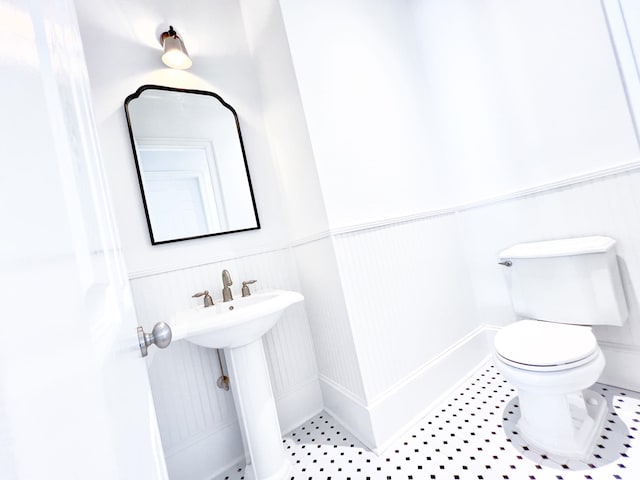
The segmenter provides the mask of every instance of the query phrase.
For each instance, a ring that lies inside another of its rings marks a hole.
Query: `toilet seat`
[[[500,360],[514,367],[527,370],[542,371],[551,371],[564,370],[577,367],[591,361],[598,356],[599,348],[590,326],[573,325],[526,319],[516,322],[503,328],[495,335],[495,350]]]

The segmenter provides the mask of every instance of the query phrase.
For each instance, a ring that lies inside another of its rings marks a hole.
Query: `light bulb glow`
[[[163,42],[164,52],[162,56],[162,60],[164,64],[171,68],[178,69],[187,69],[192,66],[192,62],[181,39],[177,36],[166,36]]]

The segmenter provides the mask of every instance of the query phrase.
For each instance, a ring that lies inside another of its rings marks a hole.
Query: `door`
[[[0,43],[0,236],[0,478],[4,480],[133,479],[150,480],[167,478],[145,363],[137,346],[136,321],[129,286],[111,215],[100,162],[91,110],[87,74],[73,4],[66,0],[3,0],[0,4],[0,28],[6,39]]]

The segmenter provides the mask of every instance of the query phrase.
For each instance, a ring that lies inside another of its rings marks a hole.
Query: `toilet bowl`
[[[590,327],[560,324],[531,320],[522,320],[502,329],[496,336],[494,358],[495,366],[518,392],[521,415],[516,426],[524,440],[531,446],[545,453],[555,455],[564,459],[588,459],[603,425],[606,414],[606,403],[603,397],[587,389],[597,381],[605,366],[605,360]]]
[[[519,244],[500,252],[500,264],[506,267],[509,292],[515,312],[521,319],[501,329],[496,335],[494,343],[494,365],[517,390],[521,416],[516,426],[524,440],[531,446],[545,453],[566,459],[587,459],[591,454],[603,425],[606,413],[606,404],[603,397],[588,389],[598,380],[605,366],[605,358],[591,329],[592,325],[623,325],[628,315],[615,249],[615,240],[602,236],[596,236]]]

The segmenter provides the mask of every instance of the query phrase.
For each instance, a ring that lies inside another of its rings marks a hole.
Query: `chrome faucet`
[[[233,283],[229,273],[226,269],[222,271],[222,276],[223,288],[222,292],[223,296],[223,302],[227,302],[233,300],[233,296],[230,287]]]

